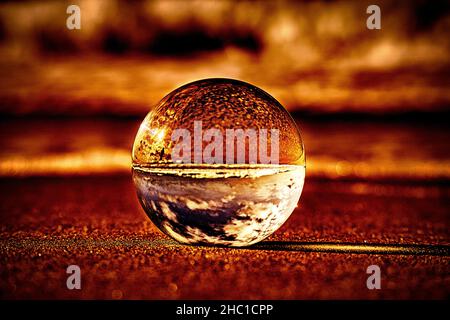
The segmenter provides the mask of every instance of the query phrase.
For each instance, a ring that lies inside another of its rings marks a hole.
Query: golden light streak
[[[315,243],[301,242],[294,242],[290,241],[286,242],[270,241],[266,241],[254,246],[255,249],[270,250],[282,250],[293,251],[316,252],[344,253],[367,254],[385,254],[416,255],[429,255],[450,256],[450,246],[442,245],[424,245],[402,244],[370,244],[348,243],[323,243],[319,242]]]
[[[350,243],[310,242],[280,241],[264,241],[253,246],[247,247],[242,250],[265,250],[288,251],[313,252],[335,253],[372,254],[417,255],[450,256],[450,246],[446,245],[426,245],[404,244],[372,244]],[[169,239],[150,240],[146,239],[123,239],[119,240],[115,239],[93,240],[60,238],[54,239],[47,237],[45,239],[34,237],[35,238],[16,240],[17,239],[4,240],[0,240],[0,246],[2,249],[31,248],[51,249],[70,246],[83,247],[88,247],[112,248],[125,246],[129,247],[131,246],[152,248],[161,246],[168,247],[180,247],[179,243]],[[232,250],[239,250],[235,248]]]
[[[95,149],[56,154],[28,155],[5,155],[0,158],[0,176],[6,177],[10,176],[57,175],[80,175],[118,173],[129,174],[131,167],[130,150],[118,148],[99,148]],[[396,161],[386,160],[382,162],[376,161],[344,161],[327,157],[309,157],[307,163],[307,177],[323,177],[335,179],[344,178],[378,179],[385,178],[410,179],[450,179],[450,160],[412,160],[404,159]]]
[[[25,155],[3,157],[0,161],[0,176],[35,176],[64,175],[76,175],[105,174],[117,172],[120,173],[130,172],[131,168],[131,163],[130,152],[122,149],[100,149],[68,153],[49,155],[23,156]]]

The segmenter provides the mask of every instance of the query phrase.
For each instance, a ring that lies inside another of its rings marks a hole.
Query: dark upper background
[[[276,97],[291,111],[298,111],[304,114],[374,113],[386,115],[409,112],[440,113],[450,109],[450,36],[450,6],[448,1],[375,1],[381,7],[382,30],[366,29],[366,8],[374,1],[317,1],[311,2],[259,1],[141,1],[83,0],[79,1],[8,1],[0,3],[0,112],[4,115],[143,115],[168,92],[185,83],[206,77],[227,77],[241,79],[261,87]],[[67,30],[66,25],[66,7],[73,3],[81,7],[81,30]]]

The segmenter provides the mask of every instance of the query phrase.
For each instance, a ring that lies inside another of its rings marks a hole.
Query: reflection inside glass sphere
[[[133,168],[133,177],[139,200],[150,219],[166,234],[183,243],[234,246],[246,246],[260,241],[273,233],[286,221],[297,205],[303,186],[305,174],[305,156],[302,140],[297,126],[287,111],[269,94],[247,83],[229,79],[207,79],[190,83],[175,90],[162,99],[143,121],[136,136],[132,152]]]

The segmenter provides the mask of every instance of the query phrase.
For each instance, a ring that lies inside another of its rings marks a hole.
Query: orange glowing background
[[[141,119],[165,94],[190,81],[211,77],[228,77],[250,82],[275,96],[298,119],[305,138],[309,175],[332,177],[387,177],[448,179],[450,175],[450,155],[446,150],[449,137],[447,126],[441,119],[448,114],[450,103],[450,36],[450,11],[447,1],[378,1],[382,14],[382,30],[367,30],[366,25],[368,1],[237,1],[116,1],[84,0],[75,2],[81,7],[81,30],[68,30],[65,26],[68,1],[40,1],[4,2],[0,4],[0,112],[2,119],[0,134],[0,174],[4,176],[16,175],[67,174],[129,172],[131,142]],[[438,119],[440,125],[428,127],[408,125],[412,114],[413,120]],[[350,122],[338,124],[320,121],[338,119],[349,117]],[[399,125],[388,124],[393,116]],[[376,117],[376,123],[365,123],[372,117]],[[365,117],[363,125],[355,115]],[[94,117],[101,120],[85,120]]]
[[[450,1],[398,1],[312,1],[148,0],[144,1],[92,0],[0,1],[0,299],[267,299],[447,299],[450,295],[449,248],[450,142]],[[168,93],[186,83],[208,77],[236,78],[262,88],[287,108],[299,126],[306,154],[306,179],[301,199],[290,218],[277,232],[250,250],[179,245],[161,234],[141,209],[131,175],[131,149],[138,129],[146,114]],[[77,264],[82,270],[82,290],[66,290],[67,266]],[[381,9],[381,30],[366,29],[367,7],[376,3]],[[382,290],[367,290],[367,269],[371,265],[381,266]],[[67,8],[72,3],[81,8],[81,30],[66,29]]]

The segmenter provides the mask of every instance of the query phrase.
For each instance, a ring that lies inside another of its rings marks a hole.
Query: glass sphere
[[[139,200],[146,213],[156,226],[166,234],[182,243],[233,246],[246,246],[259,242],[273,233],[286,221],[296,207],[303,188],[305,173],[305,153],[300,133],[293,119],[277,100],[262,90],[248,83],[230,79],[206,79],[187,84],[173,91],[163,98],[144,119],[135,138],[132,154],[132,173]]]

